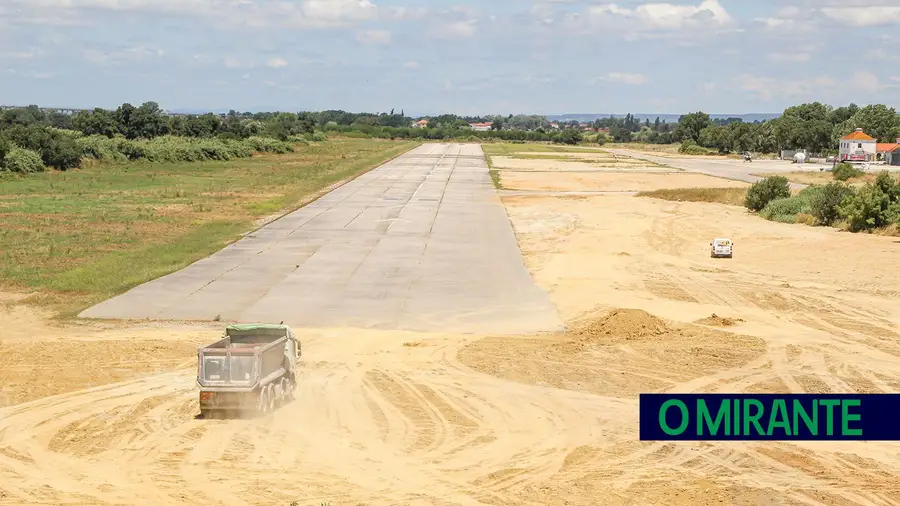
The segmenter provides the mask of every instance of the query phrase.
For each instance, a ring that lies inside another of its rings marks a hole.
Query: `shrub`
[[[814,202],[819,198],[822,191],[820,186],[810,186],[801,191],[795,196],[785,198],[781,198],[770,201],[760,212],[760,216],[767,220],[788,223],[796,223],[801,221],[801,216],[811,216]],[[809,219],[804,217],[802,220],[807,223]]]
[[[772,176],[755,183],[747,190],[747,194],[745,200],[745,207],[752,211],[759,211],[765,208],[767,204],[773,200],[787,198],[791,195],[789,182],[784,176]]]
[[[833,178],[838,181],[846,181],[854,177],[858,177],[864,174],[861,170],[855,168],[852,164],[844,162],[835,166],[833,170]]]
[[[815,187],[820,189],[815,195],[811,203],[811,214],[821,225],[831,226],[841,217],[837,209],[845,199],[853,195],[854,189],[840,182],[833,182],[820,187]]]
[[[81,153],[76,143],[75,137],[60,130],[38,125],[23,126],[15,125],[2,132],[4,138],[22,148],[40,153],[44,165],[63,170],[79,167],[81,163]]]
[[[679,152],[682,154],[693,155],[701,155],[708,154],[709,150],[699,145],[692,139],[685,139],[679,148]]]
[[[317,131],[312,134],[312,136],[311,140],[315,142],[323,142],[327,140],[327,134],[321,131]]]
[[[119,150],[116,139],[111,139],[102,135],[92,135],[76,139],[76,145],[84,157],[107,161],[124,161],[128,158]]]
[[[582,131],[573,128],[569,128],[555,135],[554,136],[552,142],[562,144],[576,145],[583,140],[583,135]]]
[[[8,150],[2,160],[0,160],[0,169],[7,171],[18,173],[28,173],[41,172],[46,170],[40,154],[35,151],[21,148],[13,145]]]
[[[886,193],[876,184],[868,183],[846,198],[838,208],[838,213],[847,223],[848,230],[856,232],[883,227],[897,222],[900,217],[900,201],[892,199],[890,194]]]
[[[765,219],[785,223],[797,223],[797,215],[805,211],[804,206],[808,207],[808,203],[798,195],[795,197],[779,198],[771,201],[760,211],[759,215]]]
[[[8,152],[13,148],[12,143],[5,139],[0,138],[0,164],[2,164],[3,160]]]

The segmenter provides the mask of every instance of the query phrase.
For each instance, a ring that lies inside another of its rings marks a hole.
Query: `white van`
[[[733,252],[733,242],[727,238],[716,238],[710,243],[711,249],[711,258],[732,258]]]

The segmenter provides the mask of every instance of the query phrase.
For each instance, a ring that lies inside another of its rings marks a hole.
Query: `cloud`
[[[740,74],[732,80],[731,88],[743,91],[757,98],[767,102],[777,98],[787,97],[793,100],[798,97],[820,95],[823,91],[837,88],[837,82],[833,79],[825,76],[808,79],[779,79],[748,74]]]
[[[895,24],[900,24],[900,6],[887,6],[860,5],[856,6],[834,7],[825,7],[820,10],[822,14],[831,20],[839,23],[859,28]]]
[[[417,61],[411,60],[403,63],[403,67],[409,69],[417,69],[421,67],[421,64]]]
[[[810,61],[812,55],[808,52],[800,52],[788,53],[777,52],[773,53],[766,54],[767,60],[778,63],[798,63]]]
[[[96,13],[180,16],[210,20],[218,28],[264,28],[273,27],[296,28],[338,26],[372,20],[379,17],[378,7],[370,0],[306,0],[299,2],[280,0],[252,1],[246,0],[3,0],[19,7],[13,10],[18,21],[40,24],[95,24]]]
[[[356,38],[358,42],[365,44],[378,45],[385,45],[390,44],[392,37],[391,32],[387,30],[367,30],[358,33]]]
[[[477,30],[477,19],[470,19],[468,20],[447,23],[439,25],[433,33],[436,37],[443,38],[466,38],[474,36]]]
[[[875,93],[881,90],[882,86],[877,75],[867,71],[857,71],[854,75],[851,81],[854,87],[862,91],[869,93]]]
[[[645,84],[649,81],[644,75],[633,73],[612,72],[595,80],[596,81],[605,81],[622,83],[632,85],[641,85]]]
[[[587,16],[590,23],[596,26],[625,28],[637,31],[678,31],[696,27],[715,28],[729,27],[735,24],[735,20],[721,5],[718,0],[703,0],[699,5],[683,5],[668,3],[647,3],[631,9],[621,7],[613,3],[590,7],[587,11]]]
[[[119,65],[127,63],[133,63],[146,62],[150,60],[162,58],[166,53],[163,49],[141,46],[137,46],[118,51],[104,51],[93,49],[88,49],[83,51],[82,55],[85,60],[96,65]]]
[[[288,66],[288,62],[281,58],[275,57],[277,58],[272,58],[268,60],[267,65],[272,68],[283,68]]]

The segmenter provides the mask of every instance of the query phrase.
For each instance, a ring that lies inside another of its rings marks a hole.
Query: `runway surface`
[[[313,203],[270,224],[205,259],[175,273],[147,283],[84,311],[80,316],[88,318],[233,321],[242,322],[281,322],[298,327],[352,327],[469,333],[526,333],[557,330],[564,326],[546,292],[535,285],[523,263],[512,227],[491,180],[481,147],[476,144],[425,144],[342,186]]]

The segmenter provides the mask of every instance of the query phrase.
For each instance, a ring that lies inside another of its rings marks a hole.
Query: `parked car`
[[[733,242],[727,238],[716,238],[710,243],[711,249],[711,258],[732,258],[733,254]]]

